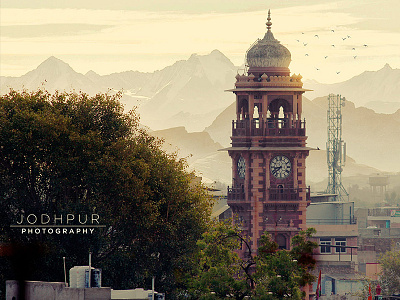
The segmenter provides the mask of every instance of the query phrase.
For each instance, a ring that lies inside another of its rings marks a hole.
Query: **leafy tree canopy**
[[[400,293],[400,252],[395,250],[386,252],[379,260],[380,265],[381,263],[382,270],[379,281],[383,292],[382,294],[389,295],[396,294]]]
[[[182,293],[186,298],[197,299],[235,299],[239,300],[247,298],[258,299],[303,299],[303,293],[300,288],[312,283],[316,278],[310,273],[315,267],[315,261],[312,256],[313,250],[317,247],[316,243],[309,240],[316,231],[312,228],[305,231],[301,231],[298,235],[292,238],[292,247],[291,251],[279,250],[276,242],[272,240],[269,234],[265,233],[261,238],[258,253],[253,253],[248,239],[242,235],[238,227],[233,227],[228,223],[215,223],[207,232],[203,234],[203,238],[198,242],[199,248],[196,258],[198,268],[194,270],[187,280],[189,288],[186,292]]]
[[[118,95],[99,94],[93,97],[80,93],[59,93],[51,94],[40,90],[35,92],[21,92],[11,91],[0,98],[0,243],[12,245],[11,258],[0,257],[2,280],[20,277],[32,280],[63,281],[62,256],[67,258],[67,269],[75,265],[87,265],[88,252],[92,252],[92,266],[103,268],[103,285],[118,288],[150,287],[152,276],[156,276],[156,286],[159,291],[170,292],[181,284],[181,275],[192,267],[192,262],[188,259],[195,250],[197,241],[206,229],[212,203],[200,186],[192,186],[192,175],[186,172],[186,162],[162,151],[160,142],[139,128],[138,116],[133,112],[125,115]],[[20,215],[64,215],[64,225],[66,214],[83,215],[99,214],[99,223],[107,226],[103,229],[96,229],[93,234],[52,235],[43,233],[37,234],[23,234],[10,226],[20,220]],[[23,253],[29,262],[21,273],[22,260],[18,253]]]

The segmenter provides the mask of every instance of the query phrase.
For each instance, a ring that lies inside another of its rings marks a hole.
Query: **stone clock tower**
[[[236,96],[236,120],[232,120],[232,146],[226,149],[232,159],[232,187],[228,187],[228,203],[246,235],[251,237],[253,250],[258,248],[257,242],[259,237],[266,231],[270,233],[281,249],[289,249],[291,237],[306,226],[306,208],[309,204],[309,190],[306,186],[305,177],[306,168],[305,161],[310,149],[306,147],[305,121],[301,119],[302,115],[302,94],[307,90],[302,88],[301,75],[291,75],[288,67],[291,61],[291,54],[272,34],[270,12],[268,12],[267,32],[263,38],[256,41],[247,52],[246,56],[247,66],[247,74],[236,76],[235,88],[231,90]]]

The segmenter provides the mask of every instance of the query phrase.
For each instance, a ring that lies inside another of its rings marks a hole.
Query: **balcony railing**
[[[310,188],[309,187],[305,188],[268,188],[269,196],[269,201],[298,201],[302,195],[304,197],[304,190],[306,193],[306,199],[301,199],[309,201],[310,199]],[[243,188],[239,187],[238,188],[228,187],[227,200],[230,201],[245,201],[245,193]]]
[[[227,200],[230,201],[244,201],[245,199],[245,195],[244,188],[238,188],[228,187]]]
[[[269,200],[272,201],[294,201],[299,200],[302,193],[306,192],[306,199],[301,199],[304,200],[310,200],[310,189],[309,187],[305,188],[281,188],[277,187],[279,188],[270,188],[268,189],[269,193]]]
[[[242,120],[232,121],[232,136],[305,136],[305,121],[296,120],[294,121],[290,121],[285,118],[274,119],[260,120],[256,119],[250,120]]]
[[[353,215],[352,217],[343,219],[308,219],[307,217],[307,224],[316,225],[352,225],[357,224],[357,217],[356,219]]]

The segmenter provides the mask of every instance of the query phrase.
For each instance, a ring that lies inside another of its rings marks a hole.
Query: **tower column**
[[[262,218],[263,214],[263,184],[264,180],[263,163],[264,159],[262,154],[258,152],[253,152],[251,155],[252,162],[250,178],[251,182],[252,182],[250,191],[251,193],[251,202],[252,210],[251,214],[252,218],[252,236],[256,238],[252,240],[252,246],[255,251],[258,247],[257,243],[257,239],[263,232],[263,222]]]
[[[249,116],[250,124],[253,119],[254,111],[254,94],[250,94],[249,97]]]

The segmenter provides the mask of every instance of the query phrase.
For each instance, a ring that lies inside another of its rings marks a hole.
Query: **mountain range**
[[[35,69],[20,77],[0,77],[0,90],[3,95],[10,88],[18,90],[24,89],[33,90],[43,88],[52,93],[56,90],[65,91],[78,90],[91,94],[102,92],[123,90],[123,96],[121,100],[125,105],[127,111],[137,106],[141,117],[141,122],[154,130],[180,126],[184,126],[190,131],[200,131],[210,124],[221,111],[234,101],[231,95],[223,91],[233,87],[237,69],[229,59],[217,49],[206,55],[192,54],[188,60],[178,61],[172,65],[160,70],[150,73],[144,73],[136,71],[129,71],[102,76],[92,71],[82,74],[75,71],[66,63],[54,57],[48,58]]]
[[[194,54],[186,60],[179,61],[161,70],[150,73],[130,71],[101,76],[92,71],[82,74],[75,71],[66,63],[54,57],[50,57],[35,69],[20,77],[0,77],[0,94],[8,93],[9,88],[34,90],[40,88],[46,89],[50,92],[57,90],[80,90],[89,94],[101,92],[123,90],[122,102],[127,111],[137,105],[142,124],[154,130],[154,134],[166,140],[165,147],[168,151],[179,150],[180,156],[188,156],[189,164],[210,179],[225,182],[231,178],[231,161],[226,153],[217,150],[230,145],[231,122],[235,117],[234,94],[224,91],[233,87],[238,70],[227,57],[216,49],[207,55]],[[400,105],[400,70],[386,65],[381,69],[373,72],[367,71],[344,82],[328,85],[309,80],[304,82],[304,87],[315,91],[306,93],[303,99],[303,114],[307,122],[308,146],[325,148],[326,138],[326,121],[327,101],[325,96],[330,93],[339,93],[347,99],[343,112],[343,138],[347,143],[347,152],[353,159],[349,158],[344,173],[348,175],[382,171],[398,172],[400,168],[400,159],[395,150],[400,148],[400,110],[395,111]],[[308,162],[307,177],[315,181],[326,176],[326,159],[323,150],[311,152]]]
[[[328,95],[329,93],[340,94],[353,102],[357,108],[361,106],[372,109],[378,113],[393,113],[400,108],[400,69],[392,69],[387,63],[383,68],[377,71],[366,71],[346,81],[333,84],[322,84],[312,80],[305,81],[304,85],[313,90],[312,92],[308,92],[307,95],[310,99]]]

